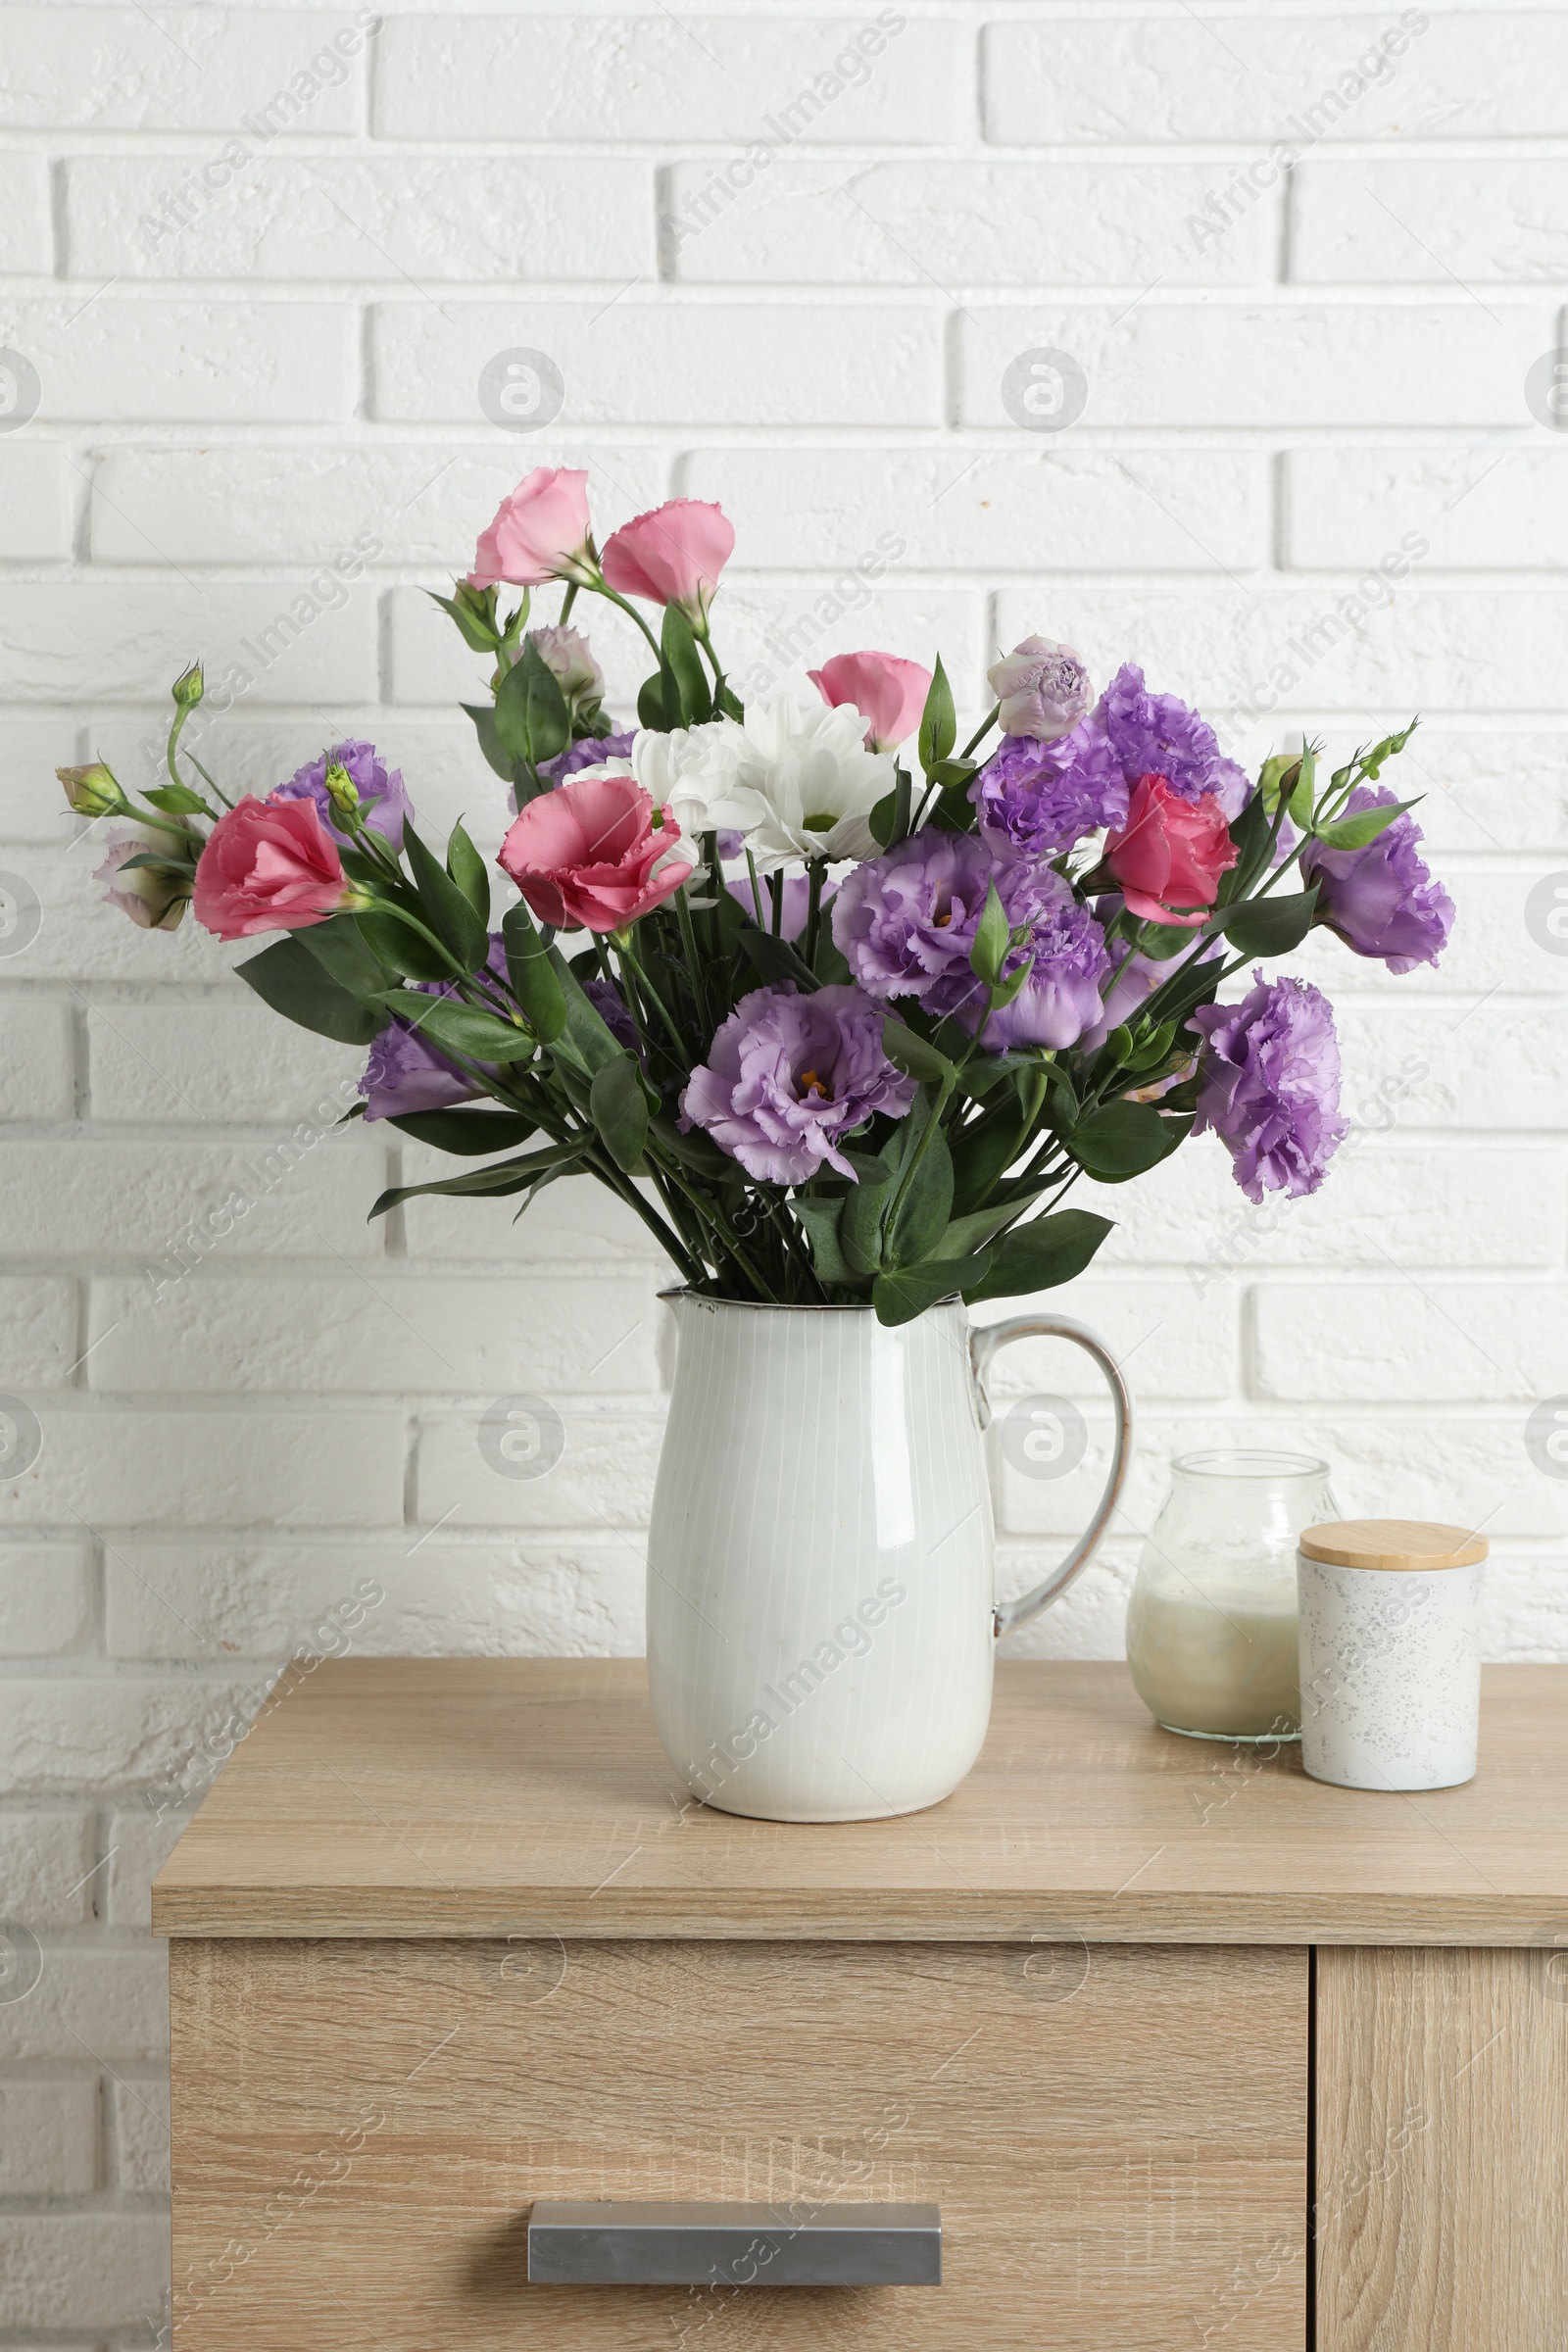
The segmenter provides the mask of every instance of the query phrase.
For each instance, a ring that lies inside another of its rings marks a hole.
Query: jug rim
[[[875,1308],[869,1299],[845,1302],[809,1301],[779,1302],[730,1298],[699,1291],[690,1285],[676,1285],[660,1291],[657,1296],[660,1300],[673,1302],[687,1300],[708,1308],[721,1307],[766,1314],[838,1314],[874,1315]],[[910,1321],[917,1321],[937,1308],[963,1304],[961,1294],[955,1292],[934,1301]]]

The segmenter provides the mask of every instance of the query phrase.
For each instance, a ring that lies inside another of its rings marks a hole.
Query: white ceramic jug
[[[1131,1404],[1115,1362],[1092,1332],[1064,1317],[1029,1313],[971,1333],[961,1300],[945,1301],[901,1328],[883,1327],[868,1307],[768,1307],[674,1291],[679,1359],[652,1515],[648,1563],[648,1667],[655,1721],[668,1759],[694,1791],[722,1810],[764,1819],[822,1822],[883,1817],[920,1809],[948,1795],[975,1762],[989,1722],[995,1641],[1054,1601],[1091,1556],[1121,1489],[1131,1442]],[[1032,1335],[1072,1339],[1094,1357],[1110,1386],[1117,1423],[1109,1474],[1091,1527],[1064,1562],[1031,1593],[999,1608],[994,1597],[994,1521],[981,1434],[989,1418],[983,1375],[1001,1347]]]

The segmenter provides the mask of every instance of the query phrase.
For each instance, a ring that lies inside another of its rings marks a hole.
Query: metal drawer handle
[[[941,2209],[935,2204],[838,2204],[667,2203],[618,2201],[535,2202],[528,2222],[528,2278],[535,2283],[703,2285],[850,2285],[941,2284]]]

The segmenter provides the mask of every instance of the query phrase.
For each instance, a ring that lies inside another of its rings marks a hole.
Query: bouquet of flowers
[[[357,1111],[475,1165],[381,1195],[373,1215],[419,1192],[529,1200],[564,1174],[591,1173],[651,1228],[687,1284],[711,1296],[780,1304],[867,1304],[893,1325],[956,1293],[971,1301],[1044,1290],[1080,1272],[1110,1228],[1102,1215],[1060,1205],[1081,1170],[1104,1185],[1141,1175],[1203,1130],[1221,1137],[1248,1198],[1314,1192],[1344,1132],[1332,1010],[1315,986],[1256,969],[1238,997],[1221,994],[1255,959],[1285,956],[1318,924],[1398,974],[1439,956],[1454,908],[1422,860],[1417,825],[1379,775],[1411,729],[1378,742],[1322,780],[1314,747],[1267,760],[1255,785],[1222,753],[1203,718],[1126,664],[1098,695],[1070,648],[1032,636],[988,672],[995,707],[961,749],[945,670],[876,652],[842,655],[745,707],[729,682],[710,623],[734,531],[717,506],[675,499],[594,543],[582,471],[539,467],[506,500],[443,609],[490,672],[488,697],[464,707],[515,812],[497,858],[507,902],[496,922],[493,874],[460,823],[439,857],[417,831],[403,781],[367,743],[340,743],[265,796],[230,799],[179,741],[203,689],[199,665],[174,684],[167,782],[131,801],[104,763],[59,771],[74,810],[123,820],[103,868],[111,899],[144,926],[172,930],[186,911],[221,939],[283,934],[239,970],[262,1000],[306,1030],[369,1047]],[[606,718],[600,666],[570,618],[580,594],[615,605],[646,637],[652,666],[630,730]],[[557,618],[529,627],[535,591],[563,586]]]

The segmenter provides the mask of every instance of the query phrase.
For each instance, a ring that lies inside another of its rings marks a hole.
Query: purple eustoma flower
[[[453,1106],[478,1098],[486,1091],[484,1079],[472,1077],[440,1052],[417,1026],[397,1015],[372,1043],[359,1090],[366,1102],[366,1121]],[[503,935],[493,933],[485,969],[504,981],[507,969]],[[418,993],[453,998],[457,993],[452,983],[418,983]],[[489,1076],[492,1065],[478,1065]]]
[[[756,1180],[782,1185],[806,1183],[825,1164],[853,1179],[855,1171],[839,1148],[842,1140],[880,1111],[898,1119],[906,1114],[915,1094],[914,1081],[897,1069],[882,1049],[883,1010],[856,987],[834,986],[803,996],[788,981],[746,994],[712,1039],[709,1061],[695,1069],[681,1097],[681,1128],[701,1127]]]
[[[772,931],[772,887],[775,878],[782,880],[780,937],[788,943],[799,939],[807,928],[809,911],[809,881],[806,875],[760,878],[760,904],[753,890],[750,871],[726,880],[726,889],[755,922],[765,931]],[[820,906],[830,907],[834,894],[833,886],[829,885],[821,894]]]
[[[1032,955],[1031,974],[1012,1004],[990,1016],[982,1041],[990,1049],[1025,1042],[1060,1047],[1072,1043],[1100,1014],[1099,982],[1108,963],[1102,929],[1065,880],[1048,868],[994,855],[983,839],[929,827],[850,873],[838,888],[833,918],[834,939],[859,985],[879,1000],[915,997],[934,1017],[952,1016],[972,1029],[986,1009],[987,992],[972,970],[970,953],[993,880],[1011,926],[1027,935],[1005,959],[1004,978]]]
[[[976,808],[980,832],[996,850],[1048,859],[1100,828],[1126,824],[1129,783],[1106,736],[1092,720],[1085,720],[1057,739],[1047,743],[1024,735],[1008,736],[971,785],[969,796]]]
[[[1265,1191],[1285,1191],[1292,1199],[1316,1192],[1348,1126],[1339,1114],[1340,1054],[1329,1003],[1314,986],[1288,976],[1267,984],[1257,969],[1254,987],[1240,1004],[1200,1006],[1189,1018],[1207,1040],[1200,1060],[1200,1084],[1194,1132],[1215,1131],[1231,1152],[1237,1182],[1250,1200],[1260,1204]]]
[[[346,739],[301,768],[270,796],[274,801],[314,800],[324,827],[339,846],[350,846],[351,836],[341,828],[325,783],[327,767],[335,765],[345,768],[359,793],[366,826],[379,834],[394,852],[402,852],[404,821],[413,811],[400,770],[389,770],[370,743]]]
[[[1376,839],[1359,849],[1334,850],[1314,841],[1303,851],[1299,868],[1303,882],[1319,881],[1316,919],[1326,923],[1359,956],[1383,959],[1391,972],[1403,975],[1422,963],[1435,964],[1449,936],[1456,909],[1445,888],[1433,879],[1420,854],[1422,834],[1407,812],[1396,817]],[[1341,814],[1348,816],[1396,803],[1396,796],[1387,788],[1362,787],[1352,791]]]
[[[1242,768],[1222,757],[1214,732],[1200,715],[1174,696],[1149,694],[1142,669],[1130,662],[1117,671],[1095,708],[1091,721],[1106,738],[1129,786],[1150,774],[1161,776],[1178,798],[1191,802],[1214,792],[1228,820],[1238,816],[1253,789]]]
[[[612,982],[602,977],[588,977],[581,982],[583,992],[614,1038],[625,1048],[641,1056],[642,1046],[632,1014],[618,988]]]
[[[611,760],[629,758],[636,730],[629,730],[596,738],[586,738],[572,743],[552,759],[540,762],[538,774],[552,786],[561,784],[584,767],[599,764]]]

